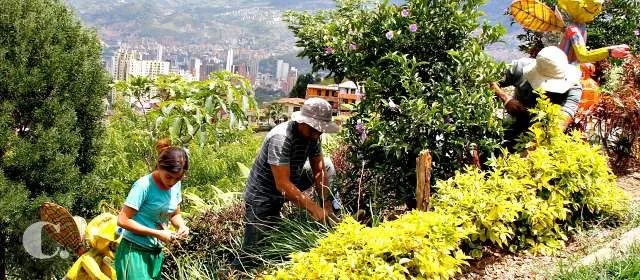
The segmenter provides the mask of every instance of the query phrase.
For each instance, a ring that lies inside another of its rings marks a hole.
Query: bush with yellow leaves
[[[404,215],[398,220],[383,223],[377,227],[365,227],[349,217],[337,226],[334,231],[318,242],[318,246],[307,252],[292,253],[291,266],[265,277],[265,279],[402,279],[409,277],[435,279],[447,279],[460,271],[460,266],[466,262],[467,257],[459,247],[460,241],[470,233],[462,227],[460,221],[453,216],[431,212],[414,211]]]

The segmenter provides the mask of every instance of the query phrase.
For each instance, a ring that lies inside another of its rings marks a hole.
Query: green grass
[[[612,259],[586,266],[580,266],[564,263],[560,264],[557,273],[549,279],[568,280],[617,280],[640,279],[640,244],[635,244],[626,254],[620,255]]]

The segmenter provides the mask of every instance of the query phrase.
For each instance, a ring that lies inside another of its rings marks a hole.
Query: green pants
[[[120,280],[138,280],[161,279],[161,270],[164,257],[161,249],[154,250],[145,248],[123,238],[117,249],[115,257],[115,264],[117,279]]]

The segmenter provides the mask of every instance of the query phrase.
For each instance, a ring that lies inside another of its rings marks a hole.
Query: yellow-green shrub
[[[541,100],[538,108],[532,111],[537,121],[532,127],[528,136],[522,147],[528,149],[526,156],[519,154],[505,154],[493,162],[491,172],[481,172],[477,170],[469,170],[465,173],[458,173],[455,177],[437,184],[438,193],[433,200],[434,211],[455,215],[464,221],[465,225],[477,231],[470,236],[471,247],[477,247],[486,241],[501,246],[509,245],[509,250],[528,249],[534,252],[550,253],[555,249],[561,248],[566,237],[568,227],[578,222],[600,216],[619,218],[627,211],[628,199],[616,185],[615,177],[607,165],[607,159],[601,153],[599,147],[590,145],[580,139],[580,134],[565,135],[559,127],[560,113],[559,107],[545,100]],[[471,253],[477,257],[478,250]]]
[[[306,252],[292,254],[292,265],[269,276],[264,279],[404,279],[408,278],[427,279],[447,279],[460,271],[460,264],[466,264],[467,257],[459,248],[460,241],[470,233],[462,227],[460,221],[449,215],[430,212],[413,211],[404,215],[398,220],[382,223],[379,227],[368,228],[349,218],[345,219],[336,229],[325,238],[319,241],[318,246]]]

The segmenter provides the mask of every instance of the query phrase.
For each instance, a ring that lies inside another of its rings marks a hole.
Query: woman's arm
[[[151,228],[144,226],[132,219],[132,218],[138,211],[128,206],[124,206],[120,212],[118,216],[118,226],[131,232],[139,235],[146,236],[150,236],[155,237],[166,243],[170,242],[172,240],[172,236],[171,232],[164,230],[160,230]]]

